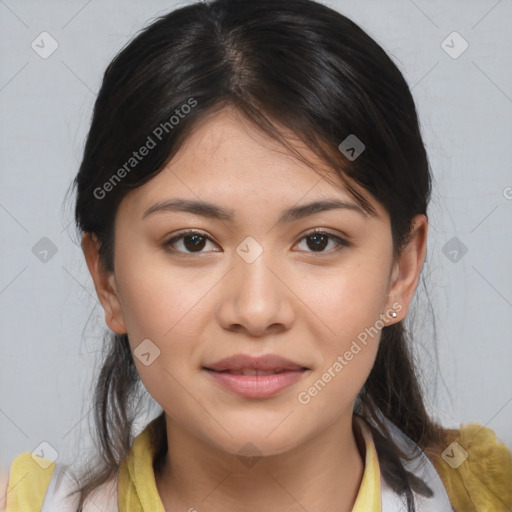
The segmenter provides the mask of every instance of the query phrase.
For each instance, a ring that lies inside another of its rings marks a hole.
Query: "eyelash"
[[[305,234],[298,242],[302,242],[303,240],[316,235],[320,235],[325,236],[336,242],[338,246],[334,250],[328,251],[305,251],[314,254],[327,254],[330,252],[336,252],[340,250],[344,247],[348,247],[350,244],[344,239],[325,231],[320,228],[314,230]],[[188,236],[198,235],[214,243],[214,240],[203,232],[195,230],[188,230],[170,239],[164,243],[164,247],[172,249],[171,251],[187,255],[198,254],[202,254],[202,251],[194,252],[186,252],[180,251],[172,247],[176,242]]]

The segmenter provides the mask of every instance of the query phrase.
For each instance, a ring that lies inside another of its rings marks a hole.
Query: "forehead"
[[[231,178],[238,186],[260,180],[290,183],[289,178],[293,177],[307,183],[316,183],[320,175],[305,163],[302,162],[278,141],[264,133],[234,108],[228,107],[220,111],[207,116],[195,128],[168,166],[172,170],[186,171],[188,176],[192,178],[198,176],[202,179],[214,178],[212,179]],[[277,127],[292,146],[326,173],[332,174],[307,147],[295,135],[285,128],[278,125]]]
[[[194,128],[177,153],[161,172],[144,185],[130,192],[132,206],[148,207],[148,203],[161,201],[173,197],[183,197],[196,200],[208,200],[232,209],[245,206],[259,208],[276,207],[297,203],[303,203],[325,198],[356,202],[341,179],[294,134],[282,126],[277,126],[290,144],[314,166],[315,170],[292,153],[278,141],[271,138],[233,108],[227,108],[205,116]],[[378,206],[364,191],[360,191],[378,211]]]

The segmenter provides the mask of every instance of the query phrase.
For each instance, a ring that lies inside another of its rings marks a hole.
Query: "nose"
[[[295,311],[293,305],[294,294],[286,280],[283,272],[275,262],[268,260],[264,251],[256,260],[249,263],[236,254],[232,269],[224,278],[221,303],[217,310],[218,320],[224,329],[237,332],[244,332],[251,336],[259,337],[269,334],[276,334],[290,329],[295,319]]]

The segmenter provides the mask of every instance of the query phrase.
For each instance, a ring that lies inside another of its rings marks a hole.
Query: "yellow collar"
[[[135,439],[128,457],[122,463],[119,470],[118,490],[119,510],[122,512],[130,510],[139,510],[143,512],[165,512],[157,488],[153,468],[153,459],[156,452],[156,447],[152,445],[148,426]],[[361,485],[352,512],[381,512],[381,496],[380,469],[377,454],[371,433],[363,420],[354,415],[365,446],[365,466]]]
[[[371,432],[363,419],[355,415],[354,420],[357,424],[365,445],[365,457],[364,455],[365,464],[363,476],[360,487],[352,512],[381,512],[381,477],[378,457]]]

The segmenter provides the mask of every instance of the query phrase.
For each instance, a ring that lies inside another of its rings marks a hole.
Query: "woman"
[[[512,456],[490,429],[473,424],[457,430],[445,430],[428,415],[403,325],[425,260],[431,175],[413,100],[401,73],[378,44],[348,18],[312,0],[219,0],[180,8],[156,20],[124,48],[107,68],[96,103],[80,170],[76,178],[76,223],[82,235],[82,249],[110,330],[109,349],[96,388],[95,409],[99,456],[74,486],[72,475],[53,463],[44,471],[44,460],[26,453],[14,460],[10,474],[6,510],[131,510],[268,511],[511,510]],[[133,441],[133,427],[142,385],[163,410]]]

